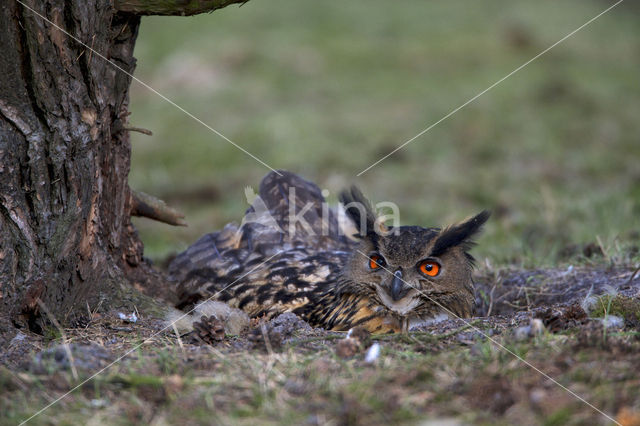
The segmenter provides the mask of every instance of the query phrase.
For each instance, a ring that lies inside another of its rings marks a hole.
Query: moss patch
[[[598,318],[602,318],[608,315],[614,315],[623,318],[627,321],[634,323],[640,322],[640,299],[632,297],[617,295],[603,295],[598,298],[591,313],[592,316]]]

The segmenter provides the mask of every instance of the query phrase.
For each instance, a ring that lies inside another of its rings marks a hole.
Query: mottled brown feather
[[[387,237],[374,236],[365,231],[360,242],[347,238],[341,230],[336,212],[328,209],[320,189],[314,184],[290,172],[269,173],[261,182],[258,196],[246,213],[242,225],[230,224],[220,231],[205,235],[185,251],[176,257],[169,267],[170,276],[177,284],[179,307],[186,308],[201,300],[211,298],[243,310],[253,317],[271,317],[286,312],[294,312],[313,326],[345,331],[359,325],[374,333],[398,332],[409,319],[426,319],[448,310],[455,316],[470,317],[473,298],[471,267],[465,245],[482,224],[477,221],[460,229],[474,229],[450,245],[441,258],[447,279],[433,282],[412,278],[414,257],[429,254],[442,231],[436,228],[402,227]],[[360,253],[378,249],[388,258],[389,266],[405,270],[407,278],[415,281],[411,312],[400,313],[385,300],[390,273],[383,271],[375,275],[363,265],[368,265],[368,259]],[[368,202],[358,190],[353,188],[342,196],[343,200]],[[308,226],[289,223],[293,214],[303,217]],[[365,223],[375,220],[369,207]]]

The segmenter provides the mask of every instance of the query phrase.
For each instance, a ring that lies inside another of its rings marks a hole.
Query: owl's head
[[[355,186],[342,193],[340,199],[348,216],[353,220],[359,235],[359,244],[343,270],[338,292],[366,296],[379,305],[378,309],[384,311],[390,315],[414,322],[418,322],[443,314],[450,316],[470,317],[474,300],[472,278],[473,257],[467,252],[473,244],[472,238],[489,218],[489,212],[485,211],[463,222],[444,228],[425,228],[418,226],[404,226],[389,228],[380,223],[368,201]]]

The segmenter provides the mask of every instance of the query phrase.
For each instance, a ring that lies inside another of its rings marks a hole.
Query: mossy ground
[[[495,288],[494,314],[467,320],[448,320],[407,335],[372,336],[369,344],[377,342],[381,348],[380,356],[372,363],[364,362],[366,347],[358,349],[353,356],[342,358],[337,348],[345,334],[293,327],[282,344],[268,348],[255,344],[250,335],[230,336],[212,346],[176,336],[172,329],[162,330],[165,323],[142,314],[139,323],[125,323],[113,313],[97,314],[86,327],[53,332],[43,336],[25,335],[21,341],[8,344],[0,371],[0,401],[1,423],[14,424],[26,419],[94,374],[101,372],[30,421],[34,424],[271,424],[361,424],[416,423],[447,420],[465,424],[611,424],[610,420],[562,387],[569,389],[589,403],[626,426],[640,422],[640,388],[636,368],[640,360],[640,329],[637,322],[629,321],[608,329],[603,326],[597,304],[612,297],[606,290],[619,289],[608,306],[610,315],[623,300],[624,314],[631,318],[640,314],[637,295],[640,291],[640,279],[630,267],[582,267],[567,274],[557,270],[538,272],[533,280],[528,271],[504,271],[494,274],[503,278],[495,281],[485,273],[478,278],[479,288]],[[77,366],[77,377],[69,368],[62,341],[69,342]],[[530,325],[533,317],[547,325],[540,334],[520,332]],[[593,296],[597,301],[586,316],[580,305]],[[576,292],[561,291],[575,280],[582,285]],[[523,292],[528,292],[530,304],[523,307],[517,302]],[[553,299],[538,299],[552,293]]]

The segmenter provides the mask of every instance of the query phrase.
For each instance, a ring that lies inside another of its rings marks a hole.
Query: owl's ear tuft
[[[487,221],[490,216],[490,211],[484,210],[475,216],[461,223],[449,227],[442,230],[436,241],[432,250],[431,255],[435,257],[440,256],[450,248],[456,246],[463,245],[465,250],[469,249],[473,244],[472,237],[479,232],[483,224]]]
[[[350,189],[342,192],[339,197],[340,201],[343,205],[346,213],[351,218],[355,225],[360,236],[364,236],[373,235],[375,231],[376,221],[376,216],[369,201],[356,186],[352,186]]]

